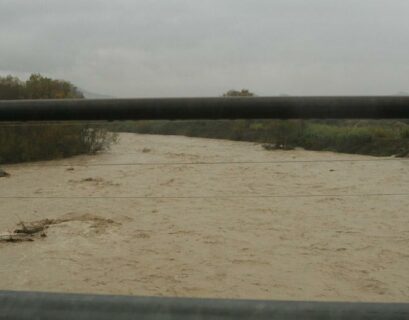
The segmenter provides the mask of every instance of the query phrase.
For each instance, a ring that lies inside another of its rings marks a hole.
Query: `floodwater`
[[[409,302],[409,169],[407,160],[298,150],[290,151],[266,151],[259,144],[172,136],[120,134],[120,141],[108,152],[93,156],[81,156],[63,160],[4,166],[10,177],[0,178],[0,233],[12,231],[20,220],[29,223],[44,219],[59,219],[46,232],[47,236],[30,242],[0,243],[0,289],[87,293],[101,293],[158,296],[306,300]]]

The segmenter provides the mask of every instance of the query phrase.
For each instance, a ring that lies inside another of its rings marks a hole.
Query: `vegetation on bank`
[[[269,144],[272,149],[292,149],[296,147],[301,147],[309,150],[324,151],[329,151],[380,156],[389,156],[394,155],[403,157],[409,155],[409,125],[403,122],[377,121],[340,121],[262,120],[201,120],[199,121],[153,121],[127,122],[115,125],[113,130],[125,132],[133,132],[147,134],[176,135],[243,141],[249,141]]]
[[[108,148],[110,144],[116,141],[116,135],[109,132],[101,126],[91,126],[86,124],[76,123],[54,123],[50,124],[32,123],[9,123],[5,124],[0,124],[0,163],[12,163],[28,161],[48,160],[72,156],[82,154],[93,154],[101,150]],[[54,80],[34,73],[27,81],[22,81],[15,77],[10,76],[4,77],[0,77],[0,100],[21,99],[52,99],[83,98],[82,93],[74,86],[70,83],[62,80]]]
[[[323,151],[329,151],[380,156],[409,156],[409,121],[371,121],[331,120],[311,120],[307,121],[297,120],[221,120],[217,121],[201,120],[199,121],[153,121],[127,122],[115,125],[115,131],[121,131],[143,133],[147,134],[182,135],[193,137],[199,137],[257,142],[267,144],[268,149],[278,148],[283,149],[289,149],[300,147],[310,150]],[[240,91],[231,90],[222,96],[255,96],[252,92],[244,89]]]

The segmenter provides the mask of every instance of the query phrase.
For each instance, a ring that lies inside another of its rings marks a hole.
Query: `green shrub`
[[[57,159],[82,154],[94,154],[99,151],[106,149],[117,140],[117,135],[109,132],[103,128],[97,128],[79,124],[69,124],[25,125],[18,124],[14,125],[8,124],[4,126],[0,126],[0,163],[11,163],[31,161]]]
[[[349,152],[356,153],[361,146],[372,142],[373,136],[368,128],[349,128],[326,125],[318,124],[310,124],[305,131],[301,145],[309,149],[316,150],[323,150],[343,152]]]
[[[409,139],[409,128],[407,127],[408,128],[403,128],[400,133],[400,137],[403,139]]]

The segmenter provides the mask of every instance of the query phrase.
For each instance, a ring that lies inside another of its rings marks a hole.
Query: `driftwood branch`
[[[32,236],[32,235],[21,233],[1,233],[0,236],[0,242],[16,242],[29,241],[33,241]]]
[[[13,232],[8,232],[0,233],[0,242],[14,242],[33,241],[35,237],[47,237],[45,232],[49,225],[53,221],[49,220],[43,220],[39,222],[27,225],[23,222],[19,222],[17,230],[16,228]]]

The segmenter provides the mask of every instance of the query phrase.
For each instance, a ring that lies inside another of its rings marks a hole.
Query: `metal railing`
[[[0,121],[40,121],[101,120],[131,120],[222,119],[341,119],[409,119],[409,96],[378,96],[374,97],[271,97],[225,98],[175,98],[141,99],[78,100],[26,100],[0,101]]]
[[[128,320],[133,319],[156,320],[181,320],[185,319],[206,320],[235,320],[239,319],[278,320],[354,320],[358,319],[373,320],[409,320],[409,304],[354,303],[266,301],[232,300],[160,298],[117,296],[59,294],[20,292],[0,292],[0,320],[7,320],[81,320],[86,319],[109,320]]]

